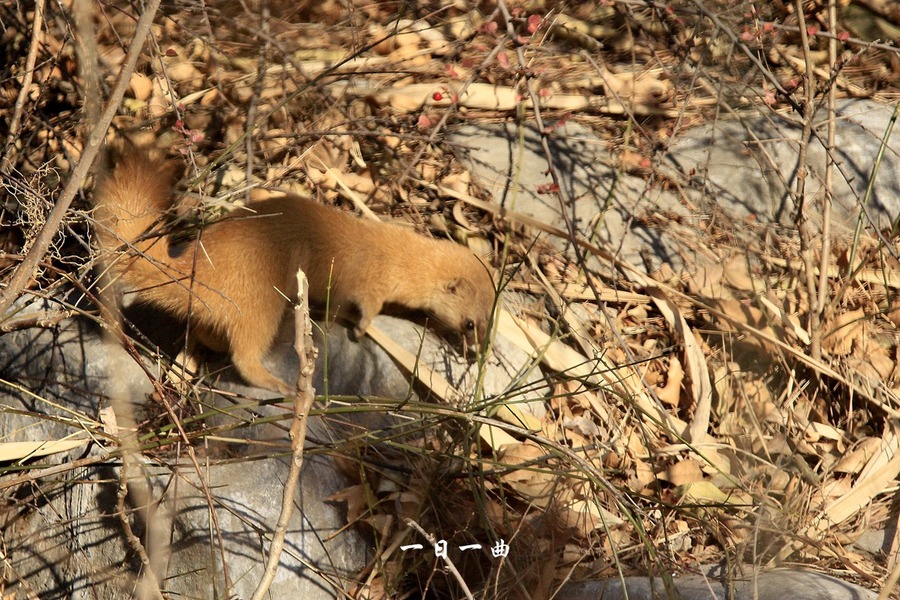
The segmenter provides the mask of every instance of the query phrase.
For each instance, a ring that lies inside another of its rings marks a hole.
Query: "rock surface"
[[[202,480],[184,452],[177,466],[166,459],[142,464],[143,478],[161,504],[152,519],[165,521],[162,531],[172,531],[163,592],[199,598],[250,597],[262,573],[272,528],[277,521],[289,459],[286,426],[245,426],[229,435],[251,443],[198,448]],[[87,464],[38,481],[40,488],[34,498],[20,498],[21,509],[0,514],[0,525],[9,563],[22,577],[22,583],[40,598],[120,598],[128,596],[142,565],[127,544],[116,507],[121,460],[106,455],[117,446],[102,438],[99,444],[48,457],[49,464],[79,461]],[[27,329],[0,337],[0,379],[13,385],[0,384],[3,441],[59,440],[79,429],[71,421],[73,416],[89,423],[98,421],[112,382],[127,389],[139,414],[160,412],[147,397],[154,390],[144,368],[159,376],[155,365],[140,366],[123,348],[103,338],[100,331],[81,319],[69,319],[53,330]],[[353,528],[347,528],[344,506],[327,499],[350,484],[334,460],[325,454],[306,457],[279,572],[269,591],[272,598],[334,598],[369,559],[370,543]],[[399,400],[428,389],[412,383],[407,373],[371,339],[351,343],[345,329],[338,327],[316,343],[321,350],[315,384],[319,393],[362,395]],[[477,367],[446,352],[446,345],[410,323],[380,316],[374,324],[463,391],[475,384]],[[501,340],[483,381],[485,394],[500,393],[516,378],[536,379],[527,357]],[[234,408],[248,400],[225,396],[214,399],[223,415],[204,423],[222,426],[286,413],[284,406],[255,406],[247,410]],[[296,356],[287,342],[272,352],[270,364],[285,376],[296,377]],[[228,369],[217,381],[217,388],[264,398],[272,394],[242,385]],[[342,437],[331,423],[312,417],[309,439],[328,442]],[[531,390],[533,412],[543,412],[540,388]],[[146,530],[146,519],[134,515],[130,520],[137,536]],[[384,423],[384,415],[361,415],[366,424]],[[252,451],[254,441],[275,444],[276,457],[269,445]],[[25,310],[42,310],[41,302]]]
[[[662,578],[630,577],[593,582],[584,582],[566,585],[559,596],[569,600],[651,600],[673,598],[691,600],[876,600],[876,593],[829,576],[802,570],[776,570],[759,574],[755,577],[737,577],[722,579],[720,567],[710,567],[705,575],[687,575],[675,577],[671,580],[674,588],[668,590]],[[746,569],[750,572],[753,568],[748,565]]]

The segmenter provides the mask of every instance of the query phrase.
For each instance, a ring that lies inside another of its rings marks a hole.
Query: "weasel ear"
[[[453,294],[458,294],[460,288],[464,282],[463,278],[457,277],[450,280],[445,283],[445,289],[448,293]]]

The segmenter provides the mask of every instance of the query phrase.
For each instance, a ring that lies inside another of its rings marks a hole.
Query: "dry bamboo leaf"
[[[724,364],[716,367],[713,374],[713,380],[719,407],[730,407],[734,405],[734,387],[731,385],[732,381],[732,374],[739,371],[739,367],[731,364]]]
[[[395,61],[397,56],[409,56],[413,53],[421,52],[420,43],[422,39],[417,33],[410,31],[404,31],[393,36],[396,47],[388,56]]]
[[[786,330],[794,333],[803,344],[810,344],[810,336],[800,323],[798,315],[786,315],[784,311],[773,302],[763,295],[758,297],[758,300],[763,307],[770,311],[777,320],[784,326]]]
[[[381,513],[377,513],[373,514],[369,514],[360,521],[367,524],[375,531],[389,531],[395,520],[394,514],[392,515]]]
[[[573,305],[565,305],[562,311],[562,318],[566,325],[570,334],[569,339],[576,343],[585,356],[597,356],[603,354],[603,349],[598,346],[595,342],[595,337],[592,333],[588,323],[584,322],[586,317],[588,321],[597,321],[592,316],[591,310],[587,306]],[[554,298],[559,305],[561,301],[558,296]],[[555,295],[553,290],[549,290]]]
[[[765,382],[758,379],[751,379],[743,382],[743,390],[745,398],[758,421],[763,422],[767,421],[787,424],[787,415],[781,412],[772,399],[771,393],[765,383]]]
[[[480,231],[480,228],[472,224],[463,212],[464,208],[463,203],[457,203],[453,205],[452,213],[455,221],[465,230],[473,233]]]
[[[427,387],[440,399],[451,404],[457,404],[463,395],[443,377],[432,369],[420,362],[416,356],[402,347],[374,325],[370,325],[366,333],[370,337],[410,373],[414,374],[418,381]],[[479,429],[479,433],[482,440],[496,451],[505,445],[519,443],[516,439],[499,427],[491,425],[482,425]]]
[[[360,88],[344,86],[347,93],[370,96],[377,102],[402,112],[414,112],[426,107],[448,107],[454,104],[469,109],[501,111],[513,111],[520,105],[531,107],[531,99],[524,97],[514,88],[484,83],[473,83],[466,86],[455,81],[444,81],[431,83],[417,83],[389,89]],[[550,109],[572,111],[584,110],[615,114],[650,114],[677,117],[677,111],[638,104],[627,107],[616,101],[602,96],[559,94],[540,99],[541,105]]]
[[[618,367],[602,357],[591,360],[550,336],[539,328],[514,317],[505,311],[500,311],[497,320],[498,332],[525,351],[538,358],[551,369],[590,381],[598,385],[609,385],[630,397],[636,402],[637,406],[649,416],[648,425],[652,422],[660,423],[677,436],[687,435],[687,423],[670,414],[647,396],[636,373],[632,369]]]
[[[735,501],[736,499],[731,495],[725,493],[715,485],[708,481],[693,482],[680,487],[676,491],[677,495],[684,501],[689,503],[702,505],[707,504],[721,504]]]
[[[849,492],[827,506],[817,518],[810,531],[811,535],[816,531],[823,532],[851,517],[867,505],[877,496],[885,492],[896,483],[895,480],[900,472],[900,440],[894,427],[890,426],[883,436],[880,450],[863,469],[854,486]]]
[[[368,512],[369,498],[365,486],[360,484],[346,487],[325,499],[330,502],[346,502],[347,510],[347,520],[351,523],[355,522]]]
[[[387,56],[388,61],[394,64],[395,67],[401,67],[411,71],[416,67],[423,67],[432,62],[433,58],[429,50],[422,50],[418,45],[406,44],[399,47]]]
[[[890,461],[864,480],[858,481],[851,491],[829,505],[816,520],[815,528],[820,532],[824,532],[850,518],[867,505],[877,496],[887,491],[895,484],[895,480],[900,472],[900,453],[896,453]]]
[[[628,487],[634,492],[640,492],[656,481],[656,474],[651,465],[643,461],[636,461],[634,471],[634,476],[629,478],[627,482]]]
[[[394,597],[393,594],[387,592],[383,577],[379,575],[374,575],[379,571],[373,570],[372,572],[374,576],[368,581],[364,583],[352,583],[349,597],[359,600],[389,600]]]
[[[602,25],[582,20],[564,13],[559,13],[550,22],[550,32],[556,37],[567,40],[592,52],[597,52],[603,47],[599,41],[616,37],[620,39],[630,37],[618,35],[616,28]]]
[[[645,437],[637,431],[630,431],[626,436],[626,444],[628,455],[637,459],[647,459],[650,457],[650,453],[646,445]]]
[[[340,178],[347,189],[358,193],[367,195],[373,193],[376,188],[376,184],[369,175],[350,172],[340,173]]]
[[[862,337],[859,344],[854,346],[855,350],[854,354],[847,359],[847,365],[861,377],[867,378],[878,381],[888,381],[898,362],[892,356],[894,349],[890,349],[879,343],[871,337]],[[866,327],[863,332],[868,333]]]
[[[589,301],[593,302],[599,299],[600,302],[615,303],[637,303],[644,304],[649,303],[650,299],[646,295],[637,293],[617,290],[599,284],[595,286],[598,296],[589,288],[587,283],[561,283],[557,285],[554,281],[554,288],[560,297],[568,301]],[[516,289],[527,292],[540,293],[545,292],[545,288],[542,284],[526,283],[520,284],[516,282]],[[640,321],[638,310],[644,310],[646,315],[646,308],[641,306],[629,309],[628,316],[633,316],[636,321]]]
[[[864,333],[865,313],[861,308],[837,315],[831,326],[826,328],[827,334],[822,341],[823,348],[836,356],[845,356],[850,354],[854,341],[861,339]]]
[[[433,53],[439,55],[445,54],[452,49],[444,35],[440,31],[424,20],[414,21],[407,19],[400,19],[387,25],[386,30],[401,32],[393,37],[397,39],[397,45],[413,45],[417,46],[424,45]]]
[[[115,437],[119,436],[119,430],[117,418],[112,406],[107,406],[99,410],[99,419],[102,425],[103,431],[111,436]]]
[[[311,167],[323,172],[328,171],[330,169],[345,170],[349,164],[352,141],[350,137],[346,135],[339,136],[330,136],[319,140],[307,153],[307,159]]]
[[[355,208],[360,211],[365,218],[376,221],[382,220],[365,203],[356,192],[354,186],[363,189],[374,190],[375,185],[370,178],[350,173],[346,173],[334,168],[328,168],[324,172],[310,166],[307,171],[311,180],[324,189],[339,189],[343,196],[351,200]],[[368,193],[367,190],[361,193]]]
[[[367,33],[370,40],[380,40],[371,47],[373,51],[380,55],[385,56],[397,48],[396,36],[389,35],[385,27],[378,23],[371,22],[368,26]]]
[[[594,88],[600,81],[605,88],[606,95],[619,101],[626,100],[637,105],[655,106],[670,101],[674,95],[674,87],[668,79],[661,78],[665,75],[662,70],[646,70],[639,72],[614,72],[610,70],[601,62],[596,65],[599,81],[589,83],[586,87]]]
[[[852,482],[850,477],[836,477],[825,481],[823,485],[816,491],[812,498],[813,502],[820,501],[822,502],[816,506],[823,506],[827,501],[842,497],[849,493],[852,487]],[[820,495],[820,499],[815,497]]]
[[[375,325],[371,325],[365,333],[370,337],[401,365],[409,372],[415,374],[416,378],[436,395],[439,399],[450,404],[454,404],[460,401],[463,395],[443,377],[435,371],[420,362],[418,357],[395,342]]]
[[[815,421],[811,421],[803,428],[804,440],[810,443],[820,442],[822,440],[837,441],[841,441],[845,439],[846,435],[844,431],[828,424]]]
[[[681,387],[684,380],[684,372],[680,362],[676,357],[672,357],[669,361],[669,367],[666,375],[667,379],[665,386],[656,390],[656,394],[662,403],[671,407],[676,407],[680,404]]]
[[[496,412],[494,416],[502,421],[533,432],[540,432],[543,428],[543,420],[536,417],[524,411],[518,406],[514,404],[508,404],[500,407]]]
[[[739,464],[732,449],[728,447],[723,447],[722,443],[715,440],[710,435],[707,443],[689,444],[679,443],[659,446],[655,450],[656,456],[671,455],[676,455],[687,452],[691,458],[697,462],[704,473],[715,475],[729,475],[732,471],[732,465]]]
[[[690,273],[686,280],[687,288],[691,293],[697,295],[707,298],[733,298],[732,294],[723,284],[723,278],[725,274],[725,266],[719,263],[707,263],[696,269]]]
[[[694,404],[694,415],[687,433],[689,441],[700,442],[707,434],[711,412],[712,388],[707,363],[701,347],[677,305],[669,299],[661,289],[654,287],[647,290],[649,294],[653,299],[657,307],[684,343],[684,356],[689,377],[689,388]]]
[[[166,66],[165,75],[174,81],[182,84],[186,84],[192,92],[201,86],[204,80],[203,74],[197,69],[193,65],[188,59],[176,58]]]
[[[718,448],[703,444],[695,445],[691,455],[700,463],[702,471],[707,474],[715,476],[730,476],[734,474],[733,466],[737,466],[737,471],[740,472],[742,463],[735,455],[734,449],[728,448]]]
[[[709,304],[735,321],[743,323],[755,329],[766,329],[769,335],[774,335],[773,331],[769,329],[764,314],[758,309],[749,305],[743,301],[735,299],[727,300],[721,300],[709,299],[708,304]],[[734,327],[726,320],[719,323],[722,328],[727,331],[735,331]]]
[[[676,486],[680,486],[703,481],[703,474],[699,463],[692,459],[688,458],[668,466],[667,468],[657,474],[658,478],[668,482]]]
[[[602,546],[605,556],[609,559],[621,556],[621,548],[630,547],[635,541],[631,537],[627,527],[620,527],[606,531],[606,537],[603,541]]]
[[[563,427],[567,430],[566,435],[570,438],[570,442],[577,447],[588,442],[587,438],[595,438],[601,436],[601,430],[593,420],[584,415],[563,418]],[[579,441],[571,437],[573,433],[578,434]]]
[[[126,56],[125,50],[121,47],[117,45],[110,46],[104,45],[98,46],[99,57],[102,62],[104,67],[111,71],[116,72],[120,71]]]
[[[518,443],[518,441],[503,429],[493,425],[482,424],[479,428],[479,436],[483,442],[496,452],[501,448],[512,443]]]
[[[607,529],[620,526],[624,523],[622,519],[595,503],[582,500],[576,500],[560,509],[559,514],[565,524],[574,530],[583,539],[590,539],[598,529]]]
[[[833,466],[831,470],[838,473],[854,474],[859,473],[872,458],[882,451],[883,441],[881,438],[869,437],[864,439],[850,452],[846,454]]]
[[[132,75],[129,86],[133,96],[138,100],[145,101],[150,98],[153,90],[153,82],[149,77],[141,73],[134,72]]]
[[[14,462],[68,451],[87,444],[92,440],[88,437],[84,437],[80,432],[77,438],[66,438],[59,440],[53,440],[18,442],[6,442],[0,443],[0,462]]]
[[[900,328],[900,300],[895,300],[890,311],[888,312],[886,316],[889,321],[896,326]]]
[[[527,468],[514,470],[504,474],[501,479],[524,498],[542,507],[548,506],[553,499],[552,493],[558,482],[558,476],[552,472],[543,460],[546,456],[546,451],[532,442],[507,444],[499,448],[498,459],[503,465],[514,466],[529,464]]]
[[[151,116],[157,117],[165,115],[173,104],[169,90],[164,80],[159,77],[154,77],[152,81],[153,89],[148,105],[148,110]]]
[[[864,466],[859,475],[858,482],[867,479],[872,473],[876,472],[882,467],[889,462],[891,458],[897,454],[900,447],[896,429],[893,426],[888,428],[880,439],[880,444],[877,451],[871,457],[868,463]]]
[[[885,286],[894,289],[900,288],[900,272],[881,269],[863,269],[854,271],[853,282]],[[788,260],[780,257],[768,256],[759,256],[774,265],[789,269],[795,272],[800,272],[804,269],[800,260]],[[828,278],[842,280],[846,274],[843,266],[831,264],[828,271]],[[814,274],[818,277],[820,273],[817,267]]]
[[[745,254],[738,254],[727,261],[724,271],[723,279],[726,284],[738,290],[755,293],[765,289],[765,284],[754,278],[750,270],[750,265]]]
[[[438,185],[451,190],[459,194],[468,194],[471,183],[471,174],[467,169],[458,173],[454,173],[443,178]]]
[[[423,496],[427,487],[423,481],[419,486],[413,481],[407,486],[407,490],[391,496],[395,499],[396,513],[397,518],[404,522],[407,519],[417,519],[421,512],[424,500]]]

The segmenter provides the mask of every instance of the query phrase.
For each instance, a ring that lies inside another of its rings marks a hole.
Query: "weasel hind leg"
[[[289,385],[282,379],[272,374],[262,363],[262,359],[271,346],[275,336],[274,332],[268,332],[260,330],[255,335],[245,332],[232,340],[231,359],[240,374],[245,381],[255,386],[275,391],[285,395],[293,395],[296,391],[294,387]],[[261,330],[266,323],[259,323]]]
[[[360,341],[365,335],[367,330],[375,316],[379,314],[383,307],[383,303],[377,300],[363,301],[356,302],[359,313],[359,317],[353,329],[353,337],[355,341]]]
[[[276,391],[284,395],[293,395],[296,390],[282,379],[274,375],[263,365],[259,356],[245,354],[241,355],[236,352],[232,355],[233,363],[244,380],[254,386]]]

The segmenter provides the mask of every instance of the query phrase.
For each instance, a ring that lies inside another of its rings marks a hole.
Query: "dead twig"
[[[300,368],[294,405],[294,414],[290,434],[292,449],[292,458],[288,476],[285,482],[281,511],[275,527],[268,557],[263,575],[251,600],[262,600],[266,595],[275,576],[283,549],[285,538],[293,511],[294,501],[304,456],[304,449],[308,425],[309,415],[315,396],[312,381],[317,355],[317,351],[313,343],[312,330],[308,300],[308,282],[303,271],[298,271],[298,303],[295,307],[295,349],[300,361]]]
[[[809,222],[806,182],[809,172],[807,160],[812,131],[812,121],[815,109],[815,78],[809,44],[809,36],[805,25],[804,10],[802,0],[796,0],[796,6],[800,27],[801,47],[805,63],[805,89],[802,114],[802,132],[799,140],[798,167],[796,179],[796,190],[793,194],[796,207],[795,220],[799,234],[804,275],[807,292],[809,296],[809,306],[807,330],[811,335],[810,356],[813,361],[821,360],[821,329],[819,325],[820,305],[815,276],[814,253],[815,235],[811,229]]]
[[[826,317],[825,310],[827,305],[829,279],[827,275],[830,263],[832,242],[831,221],[835,166],[834,153],[836,134],[836,86],[833,80],[828,90],[827,103],[828,120],[826,138],[826,158],[822,207],[823,219],[820,249],[819,280],[816,295],[816,305],[810,307],[810,311],[815,313],[815,317],[810,320],[810,326],[818,325],[811,333],[811,351],[813,358],[821,359],[821,334],[819,325]],[[829,65],[834,73],[837,69],[837,40],[830,38],[828,44]],[[829,0],[828,9],[829,29],[835,31],[837,26],[836,5],[835,0]],[[811,87],[813,78],[806,84]]]

